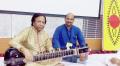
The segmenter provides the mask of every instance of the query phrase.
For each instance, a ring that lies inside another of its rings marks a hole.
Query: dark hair
[[[66,15],[63,17],[66,18],[68,16]]]
[[[36,14],[33,14],[31,21],[31,23],[32,21],[31,26],[33,26],[33,22],[34,23],[36,18],[40,16],[43,16],[45,19],[45,25],[46,23],[46,16],[44,14],[38,13],[34,13]]]

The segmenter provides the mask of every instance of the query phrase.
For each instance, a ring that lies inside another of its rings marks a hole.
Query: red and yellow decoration
[[[104,0],[104,10],[103,25],[103,50],[119,50],[120,48],[120,0]]]

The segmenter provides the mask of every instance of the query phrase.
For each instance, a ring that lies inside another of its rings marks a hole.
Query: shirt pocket
[[[77,36],[73,36],[73,40],[77,40]]]
[[[73,36],[72,39],[72,43],[76,43],[77,37],[78,36]]]

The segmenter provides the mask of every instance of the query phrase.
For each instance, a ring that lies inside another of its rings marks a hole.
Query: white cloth
[[[61,63],[65,64],[65,66],[105,66],[109,65],[107,66],[117,66],[112,64],[108,61],[112,58],[110,57],[115,57],[117,55],[115,54],[92,54],[88,56],[88,59],[86,64],[74,63],[66,62],[62,61]],[[5,66],[4,63],[4,58],[2,57],[0,57],[0,66]],[[106,65],[106,64],[107,64],[107,65]]]

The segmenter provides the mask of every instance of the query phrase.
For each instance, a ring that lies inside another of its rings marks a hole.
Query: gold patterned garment
[[[11,40],[10,45],[18,49],[18,50],[22,47],[24,47],[28,49],[33,55],[36,55],[41,52],[45,51],[49,51],[53,49],[52,46],[52,44],[50,38],[49,38],[47,33],[43,30],[38,33],[37,32],[34,27],[28,27],[26,28]],[[58,59],[51,59],[43,61],[31,62],[26,64],[26,66],[54,66],[60,62],[60,58],[56,58]]]

